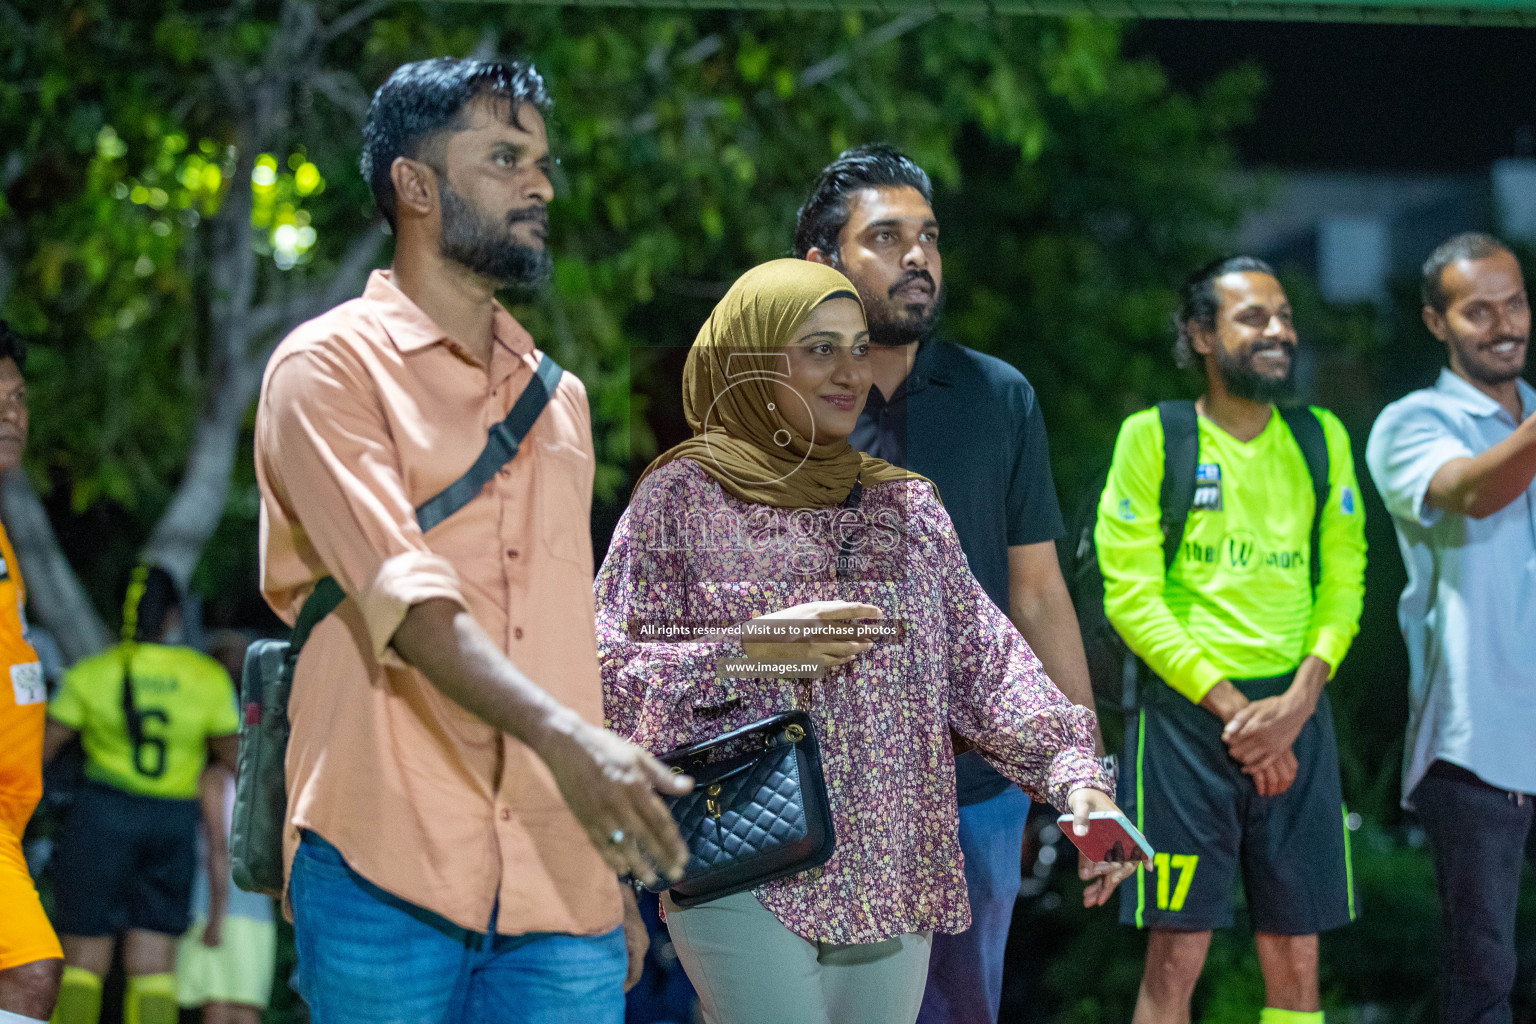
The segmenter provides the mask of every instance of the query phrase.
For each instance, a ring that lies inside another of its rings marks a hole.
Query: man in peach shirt
[[[439,59],[403,66],[376,92],[365,126],[362,170],[398,240],[390,272],[374,272],[363,295],[296,329],[277,349],[266,372],[256,426],[256,464],[262,495],[262,587],[268,602],[290,622],[320,578],[333,575],[348,598],[313,630],[296,667],[287,768],[290,819],[285,837],[301,990],[316,1024],[443,1024],[456,1021],[618,1024],[624,1012],[626,896],[615,875],[679,875],[688,854],[657,791],[674,795],[692,785],[604,729],[595,642],[589,509],[594,462],[587,399],[580,380],[565,373],[513,459],[463,508],[424,534],[414,510],[463,475],[523,391],[543,356],[493,295],[497,286],[542,284],[551,268],[546,243],[550,156],[543,115],[550,102],[538,72],[522,62]]]

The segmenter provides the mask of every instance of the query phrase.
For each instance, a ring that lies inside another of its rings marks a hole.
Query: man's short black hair
[[[1463,232],[1443,241],[1427,258],[1422,268],[1421,296],[1423,304],[1431,307],[1443,314],[1447,309],[1449,298],[1443,288],[1443,271],[1451,264],[1459,260],[1482,260],[1501,253],[1511,253],[1509,247],[1497,238],[1489,234],[1478,232]]]
[[[477,98],[487,95],[506,100],[509,123],[522,127],[517,119],[522,105],[531,104],[541,112],[549,110],[552,102],[541,74],[529,62],[442,57],[405,64],[395,70],[374,95],[364,125],[360,171],[371,187],[377,206],[392,228],[396,228],[396,197],[389,170],[397,156],[418,159],[433,136],[455,125],[464,107]]]
[[[24,371],[26,362],[27,346],[25,338],[11,327],[5,320],[0,319],[0,359],[8,357],[14,361],[18,369]]]
[[[932,204],[932,185],[928,174],[907,156],[889,145],[871,144],[847,150],[823,170],[810,196],[798,211],[794,249],[796,256],[803,259],[813,247],[835,259],[839,253],[839,235],[849,220],[849,195],[865,188],[892,187],[912,187],[919,191],[927,203]]]
[[[1199,360],[1193,348],[1190,336],[1190,325],[1195,324],[1209,331],[1215,331],[1220,302],[1215,283],[1219,278],[1231,273],[1259,273],[1275,277],[1275,273],[1269,264],[1259,258],[1245,255],[1222,257],[1198,269],[1187,278],[1180,292],[1180,306],[1175,318],[1177,336],[1174,351],[1175,361],[1179,367],[1186,368],[1197,364]]]

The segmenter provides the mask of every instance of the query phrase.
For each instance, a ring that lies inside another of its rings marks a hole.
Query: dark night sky
[[[1477,170],[1501,157],[1533,154],[1536,126],[1536,30],[1245,22],[1147,21],[1132,29],[1130,52],[1156,56],[1177,86],[1194,89],[1225,68],[1249,59],[1265,69],[1270,85],[1255,122],[1239,136],[1244,163],[1298,168],[1421,171]]]

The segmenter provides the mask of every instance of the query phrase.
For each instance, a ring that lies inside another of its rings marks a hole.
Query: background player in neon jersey
[[[55,865],[55,917],[67,957],[55,1024],[96,1024],[100,1017],[102,979],[111,967],[117,935],[124,935],[124,963],[128,977],[124,1019],[135,1024],[175,1024],[178,1013],[174,975],[176,940],[188,928],[199,816],[199,780],[211,751],[230,771],[235,768],[238,722],[233,684],[226,670],[210,656],[169,642],[178,635],[180,599],[174,583],[164,570],[141,567],[135,572],[124,608],[124,642],[71,667],[50,706],[45,756],[50,758],[78,732],[86,755],[85,782],[61,833]]]
[[[1267,993],[1261,1024],[1321,1024],[1317,933],[1353,921],[1356,909],[1331,712],[1323,690],[1359,628],[1365,561],[1364,525],[1347,433],[1333,414],[1314,408],[1315,423],[1300,422],[1326,451],[1328,471],[1316,553],[1311,546],[1317,499],[1304,451],[1273,403],[1289,394],[1297,340],[1286,295],[1268,265],[1241,256],[1204,267],[1186,282],[1179,318],[1179,363],[1204,365],[1208,389],[1195,405],[1200,489],[1172,565],[1165,565],[1160,488],[1164,474],[1164,425],[1158,409],[1136,413],[1121,426],[1095,533],[1109,620],[1157,677],[1145,679],[1122,766],[1121,798],[1158,852],[1158,871],[1122,891],[1122,921],[1153,930],[1133,1024],[1186,1024],[1213,929],[1232,925],[1235,881],[1241,865]],[[1312,557],[1320,560],[1321,576],[1314,592]]]
[[[42,754],[46,709],[46,689],[39,660],[25,638],[24,586],[8,536],[0,526],[0,657],[7,666],[10,686],[0,683],[0,909],[0,1024],[45,1021],[54,1008],[63,961],[59,942],[45,915],[23,855],[20,839],[42,793]],[[18,466],[28,437],[28,412],[26,390],[22,375],[26,351],[24,339],[0,320],[0,473]]]

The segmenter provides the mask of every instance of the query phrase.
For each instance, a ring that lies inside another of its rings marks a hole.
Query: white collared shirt
[[[1517,424],[1506,408],[1446,368],[1433,387],[1416,391],[1385,408],[1373,426],[1366,450],[1368,467],[1395,524],[1409,579],[1399,604],[1399,619],[1410,659],[1410,708],[1403,778],[1404,807],[1433,760],[1442,759],[1468,769],[1489,784],[1512,791],[1536,792],[1536,482],[1502,510],[1480,520],[1435,509],[1426,503],[1428,487],[1437,470],[1453,459],[1472,457],[1510,436]],[[1523,417],[1536,413],[1536,389],[1518,381]]]

